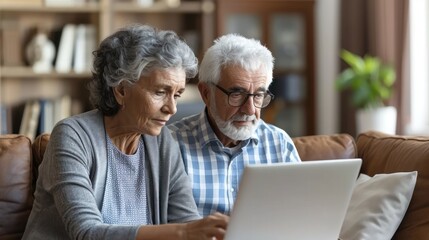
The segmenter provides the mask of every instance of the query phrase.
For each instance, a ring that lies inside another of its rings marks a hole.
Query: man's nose
[[[256,110],[256,108],[254,104],[254,100],[253,96],[248,96],[248,97],[244,103],[240,108],[241,112],[245,113],[247,115],[254,115]]]

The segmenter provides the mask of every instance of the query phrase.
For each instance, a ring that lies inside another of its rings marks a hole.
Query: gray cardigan
[[[102,113],[96,110],[68,118],[57,124],[53,131],[42,163],[39,168],[39,176],[36,187],[34,204],[26,228],[23,239],[135,239],[138,226],[110,225],[103,223],[100,211],[104,193],[107,166],[106,155],[106,140]],[[178,146],[169,133],[168,129],[164,128],[159,136],[153,136],[143,135],[145,151],[146,181],[148,193],[148,201],[154,224],[162,224],[172,222],[184,222],[200,219],[192,194],[190,182],[184,170],[183,164]]]

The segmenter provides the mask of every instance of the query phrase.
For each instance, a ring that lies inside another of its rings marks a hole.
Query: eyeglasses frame
[[[240,106],[233,106],[230,102],[230,96],[231,94],[239,92],[240,91],[229,91],[220,86],[216,84],[212,84],[215,86],[225,94],[227,95],[228,99],[228,104],[233,107],[240,107],[244,105],[248,100],[251,95],[253,97],[257,95],[256,93],[246,93],[246,97],[243,102]],[[272,100],[274,100],[275,96],[276,95],[272,94],[269,90],[266,90],[264,94],[265,94],[264,98],[265,100],[266,96],[270,96],[271,98],[268,103],[264,106],[263,105],[259,107],[255,105],[255,100],[253,104],[256,108],[260,108],[261,109],[267,107]],[[246,92],[242,92],[240,93],[244,93]]]

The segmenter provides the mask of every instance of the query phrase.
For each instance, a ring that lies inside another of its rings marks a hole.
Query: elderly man
[[[281,162],[301,162],[300,158],[291,138],[286,132],[272,125],[265,123],[261,118],[261,109],[267,106],[274,97],[268,90],[273,74],[273,57],[270,51],[256,40],[247,38],[234,34],[230,34],[220,37],[207,51],[200,65],[198,89],[206,106],[204,110],[199,114],[185,118],[168,126],[179,144],[186,170],[192,181],[194,198],[201,215],[206,216],[215,212],[229,214],[236,198],[241,175],[245,166],[249,164],[267,164]]]

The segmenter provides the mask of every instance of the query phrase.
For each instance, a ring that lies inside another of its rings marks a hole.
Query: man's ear
[[[119,85],[113,88],[113,92],[116,100],[118,104],[122,106],[124,105],[125,89],[124,85],[125,84],[121,83]]]
[[[205,105],[209,105],[209,100],[211,92],[211,91],[207,83],[200,82],[199,84],[198,82],[198,87],[201,97],[205,104]]]

